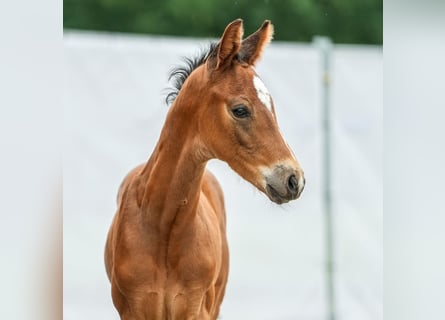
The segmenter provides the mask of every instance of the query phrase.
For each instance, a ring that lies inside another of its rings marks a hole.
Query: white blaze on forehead
[[[253,79],[254,86],[257,92],[258,97],[263,104],[268,108],[268,110],[272,112],[272,106],[270,94],[263,82],[259,77],[255,75]]]

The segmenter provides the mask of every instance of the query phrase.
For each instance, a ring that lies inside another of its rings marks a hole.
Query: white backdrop
[[[131,36],[77,32],[67,32],[65,36],[65,84],[64,227],[64,320],[119,319],[111,301],[110,290],[103,263],[103,250],[107,232],[116,208],[115,202],[117,189],[124,175],[136,165],[147,160],[157,140],[168,108],[163,101],[168,71],[180,62],[180,57],[196,53],[207,40]],[[305,170],[307,184],[301,199],[283,206],[276,205],[229,169],[226,164],[215,160],[209,163],[210,170],[216,175],[225,191],[231,264],[226,296],[221,309],[221,319],[315,319],[325,319],[324,222],[322,213],[321,76],[319,53],[312,45],[273,42],[256,68],[273,96],[281,130]],[[337,312],[340,320],[368,320],[382,319],[382,188],[381,160],[382,98],[382,52],[380,47],[364,46],[335,46],[333,58],[332,118],[333,128],[333,177]]]

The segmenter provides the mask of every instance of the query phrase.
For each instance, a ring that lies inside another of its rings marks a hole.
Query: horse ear
[[[226,28],[220,41],[218,47],[218,49],[215,70],[231,62],[233,58],[238,52],[240,50],[242,37],[244,32],[243,27],[243,23],[242,19],[237,19],[229,24]]]
[[[241,48],[239,53],[240,59],[250,65],[254,65],[258,61],[261,56],[262,52],[272,39],[273,37],[274,30],[273,26],[269,20],[266,20],[258,30],[245,39],[242,43]]]

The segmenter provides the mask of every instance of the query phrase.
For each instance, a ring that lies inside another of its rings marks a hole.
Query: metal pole
[[[315,45],[319,48],[321,54],[322,66],[322,87],[323,85],[322,110],[323,142],[323,151],[324,155],[323,160],[323,199],[325,219],[325,251],[326,291],[327,320],[336,320],[336,312],[335,308],[336,304],[335,295],[334,258],[334,243],[332,205],[331,180],[331,146],[330,105],[330,56],[332,48],[332,41],[327,37],[317,37],[314,38]]]

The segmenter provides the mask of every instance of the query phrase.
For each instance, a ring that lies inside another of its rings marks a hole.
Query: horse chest
[[[221,279],[225,279],[227,269],[223,257],[223,246],[220,227],[217,220],[206,212],[203,216],[198,212],[197,219],[189,223],[187,228],[172,228],[167,247],[154,250],[164,254],[151,256],[151,261],[157,261],[154,266],[151,262],[144,270],[138,270],[147,274],[158,273],[161,277],[151,278],[150,283],[141,284],[144,292],[149,293],[156,292],[150,304],[160,306],[156,312],[163,315],[157,318],[185,319],[189,317],[203,319],[213,319],[216,315],[217,306],[220,302],[221,290]],[[145,277],[136,277],[140,279]]]
[[[222,268],[226,263],[223,252],[224,246],[223,239],[225,239],[217,215],[204,205],[200,204],[194,218],[190,220],[186,219],[177,221],[170,231],[168,237],[161,237],[155,231],[144,228],[138,228],[136,234],[134,228],[124,228],[124,235],[121,240],[119,248],[119,261],[124,262],[115,267],[122,270],[117,270],[120,277],[132,286],[147,288],[183,288],[200,286],[206,288],[215,282]]]
[[[216,216],[212,215],[205,211],[200,207],[193,223],[188,222],[188,227],[181,230],[172,230],[173,235],[169,242],[167,257],[167,269],[171,277],[186,286],[196,286],[198,283],[205,287],[210,285],[215,282],[223,263],[222,259],[223,255],[222,248],[222,231],[219,226]]]

